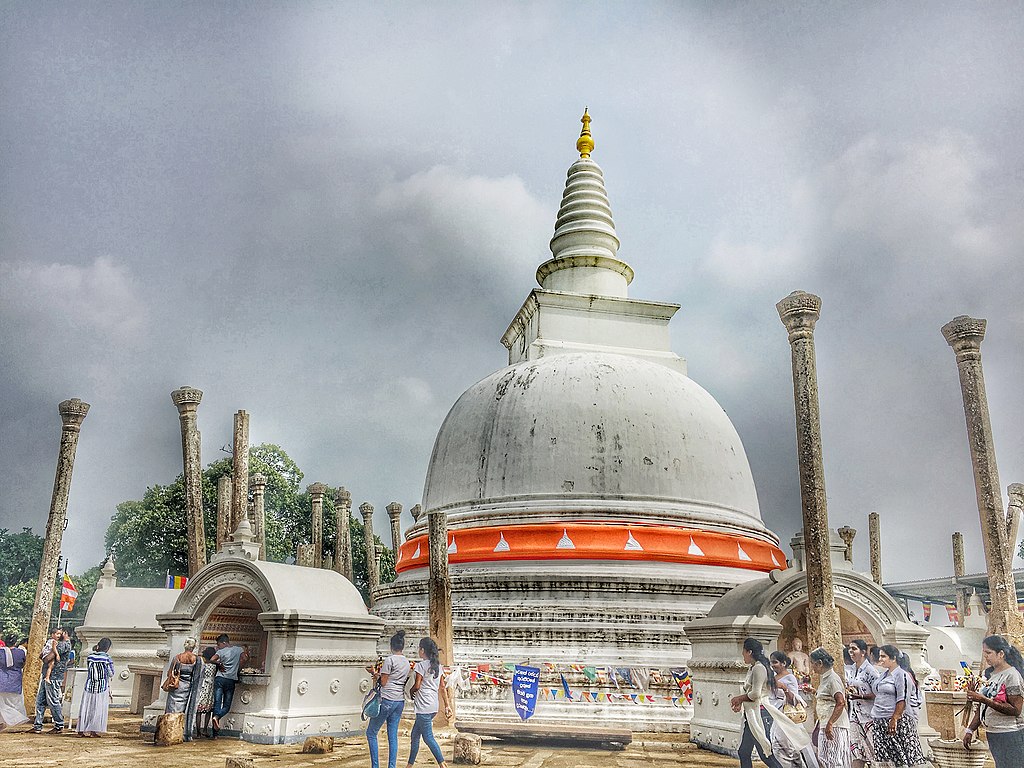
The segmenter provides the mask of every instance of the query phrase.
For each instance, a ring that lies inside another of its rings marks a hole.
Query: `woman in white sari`
[[[752,753],[755,749],[763,762],[770,768],[785,768],[773,753],[771,735],[773,729],[782,729],[787,739],[798,752],[804,750],[809,743],[809,737],[801,727],[790,720],[780,711],[770,705],[772,692],[775,686],[775,674],[760,642],[754,638],[747,638],[743,644],[743,661],[750,666],[741,693],[729,700],[733,711],[743,713],[743,723],[738,754],[741,768],[752,768]]]
[[[82,699],[77,725],[77,729],[80,736],[98,737],[107,730],[110,697],[109,682],[114,674],[114,666],[111,658],[107,652],[112,644],[109,638],[102,638],[94,648],[94,652],[87,657],[87,670],[86,687]]]

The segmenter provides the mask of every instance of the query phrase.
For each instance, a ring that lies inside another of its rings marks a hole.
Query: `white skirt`
[[[83,733],[89,732],[102,733],[107,732],[109,695],[108,690],[96,693],[87,692],[83,694],[77,726],[78,732]]]
[[[0,721],[7,726],[15,726],[28,722],[22,693],[0,693]]]

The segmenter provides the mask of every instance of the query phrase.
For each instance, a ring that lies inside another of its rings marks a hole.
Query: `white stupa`
[[[436,438],[424,489],[423,510],[447,512],[454,609],[455,664],[471,669],[500,662],[533,662],[552,674],[543,684],[560,685],[560,674],[584,666],[598,668],[598,678],[567,675],[569,685],[599,695],[584,703],[541,698],[534,721],[581,717],[580,705],[592,708],[588,716],[638,729],[674,730],[687,721],[689,709],[678,697],[669,668],[685,666],[690,656],[683,623],[705,615],[726,590],[786,564],[776,536],[763,525],[747,457],[737,432],[715,399],[687,375],[685,361],[670,350],[668,325],[679,305],[629,298],[633,271],[618,255],[619,244],[601,170],[592,158],[591,117],[584,113],[578,160],[570,167],[550,246],[552,256],[537,269],[538,282],[502,337],[510,364],[469,388],[452,407]],[[428,555],[425,514],[408,532],[400,553],[397,581],[379,591],[374,611],[390,625],[422,632],[426,626]],[[474,691],[459,705],[462,717],[514,718],[507,688]],[[638,669],[650,700],[640,707],[607,670]]]

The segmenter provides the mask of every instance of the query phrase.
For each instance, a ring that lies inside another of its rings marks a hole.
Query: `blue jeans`
[[[62,730],[64,726],[62,707],[63,692],[61,681],[50,681],[40,680],[35,705],[35,713],[34,728],[38,730],[42,728],[45,710],[48,706],[50,708],[53,726],[56,730]]]
[[[375,717],[371,718],[366,729],[366,736],[370,754],[371,768],[379,768],[378,742],[377,735],[382,725],[386,722],[387,727],[389,758],[388,763],[389,768],[396,768],[398,748],[398,727],[404,707],[404,700],[395,701],[382,698],[379,714]]]
[[[421,736],[439,766],[445,763],[443,754],[433,734],[432,723],[436,713],[417,714],[411,734],[411,745],[408,765],[414,764],[418,753],[419,743]]]
[[[214,697],[213,712],[214,716],[219,720],[227,714],[231,709],[236,681],[224,677],[216,676],[214,682],[213,699]]]

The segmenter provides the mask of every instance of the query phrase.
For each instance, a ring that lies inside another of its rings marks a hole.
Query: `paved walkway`
[[[257,768],[298,767],[365,768],[369,763],[365,739],[356,736],[336,743],[334,753],[327,755],[302,755],[298,744],[274,746],[252,745],[235,740],[200,741],[168,748],[158,748],[152,745],[151,738],[140,735],[138,717],[111,711],[110,734],[103,738],[82,738],[72,733],[57,735],[32,735],[24,725],[0,734],[0,767],[47,768],[54,766],[81,768],[133,768],[138,765],[153,768],[201,768],[207,766],[223,768],[226,756],[245,755],[253,757]],[[510,768],[636,768],[640,766],[703,768],[736,768],[738,761],[696,749],[681,736],[658,734],[635,734],[634,743],[621,752],[519,746],[485,740],[482,765]],[[434,766],[430,753],[422,746],[417,765]],[[402,750],[398,768],[404,768],[408,738],[407,734],[401,738]],[[386,737],[382,733],[381,762],[386,767]],[[441,742],[445,753],[450,755],[450,742]]]

